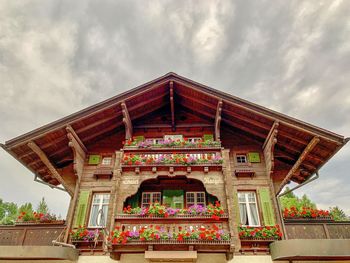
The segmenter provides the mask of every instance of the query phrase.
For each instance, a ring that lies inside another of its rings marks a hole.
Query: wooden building
[[[276,197],[290,181],[301,184],[313,179],[320,169],[348,140],[342,136],[208,87],[173,73],[168,74],[59,120],[8,141],[1,147],[34,173],[36,178],[52,187],[62,187],[71,197],[66,223],[62,226],[0,227],[0,260],[51,260],[87,262],[141,262],[163,261],[182,262],[247,262],[271,262],[275,260],[290,262],[294,260],[350,260],[350,223],[338,224],[327,222],[308,224],[284,224]],[[74,240],[71,235],[80,226],[97,231],[93,241]],[[270,231],[267,238],[244,238],[241,226],[258,231]]]

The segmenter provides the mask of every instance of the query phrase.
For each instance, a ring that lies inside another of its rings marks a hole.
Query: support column
[[[72,149],[74,160],[73,165],[73,169],[76,176],[76,182],[73,197],[72,195],[66,219],[67,225],[66,232],[64,238],[64,243],[68,243],[69,238],[69,234],[73,226],[74,214],[79,194],[80,188],[81,179],[83,175],[84,162],[86,158],[86,154],[87,152],[86,148],[75,132],[71,126],[67,126],[66,129],[69,142],[68,145]]]
[[[235,249],[239,249],[240,245],[240,241],[238,235],[238,226],[235,220],[237,216],[238,211],[238,207],[234,207],[234,198],[233,196],[234,192],[232,176],[232,172],[229,155],[229,151],[228,149],[224,149],[223,151],[222,149],[223,165],[223,173],[225,185],[225,189],[227,206],[229,218],[229,222],[228,220],[230,232],[232,239],[230,252],[232,252],[232,256]]]

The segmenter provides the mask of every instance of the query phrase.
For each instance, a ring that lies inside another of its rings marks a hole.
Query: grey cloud
[[[350,26],[348,19],[350,4],[345,1],[328,1],[316,3],[312,1],[273,1],[209,1],[138,1],[51,1],[28,0],[18,1],[2,0],[0,4],[0,105],[1,119],[0,141],[6,140],[143,83],[171,71],[218,89],[282,112],[330,130],[350,136],[350,94],[348,86],[350,79]],[[350,155],[350,146],[346,146],[334,159],[321,170],[322,177],[305,190],[324,206],[338,202],[350,212],[350,206],[344,200],[350,197],[348,191],[339,197],[337,187],[349,186],[350,180],[346,173],[350,168],[346,160]],[[0,178],[7,180],[4,173],[20,182],[22,178],[28,178],[28,172],[17,167],[15,163],[0,158]],[[330,182],[337,184],[325,194],[315,193],[314,189]],[[33,200],[39,198],[23,187],[19,195]],[[0,195],[16,198],[0,186]],[[31,182],[33,189],[38,186]]]

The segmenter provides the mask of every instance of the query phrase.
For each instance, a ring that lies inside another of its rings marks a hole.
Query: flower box
[[[15,222],[15,225],[63,225],[65,224],[65,220],[50,220],[42,222],[42,221],[33,220],[31,221],[19,221]]]

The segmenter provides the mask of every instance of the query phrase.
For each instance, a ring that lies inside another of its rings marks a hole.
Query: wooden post
[[[319,137],[314,137],[306,147],[296,162],[288,173],[286,177],[284,178],[277,191],[277,194],[279,194],[283,188],[288,182],[301,165],[304,160],[305,160],[307,156],[317,144],[320,140]]]
[[[123,118],[123,122],[125,126],[125,132],[126,130],[125,139],[127,140],[132,138],[133,132],[133,128],[130,116],[125,102],[123,102],[121,103]]]
[[[174,132],[176,128],[175,127],[175,114],[174,97],[174,85],[173,81],[170,81],[169,85],[170,89],[170,99],[171,113],[172,125],[171,123],[172,127],[172,129]]]
[[[240,243],[239,239],[238,238],[238,232],[237,228],[238,226],[235,220],[237,216],[238,210],[239,209],[234,207],[234,200],[233,196],[234,190],[233,186],[232,173],[230,162],[229,154],[229,150],[228,149],[224,149],[223,151],[222,149],[223,167],[223,172],[225,184],[225,189],[227,205],[228,212],[229,218],[229,222],[228,220],[229,225],[230,233],[232,237],[232,242],[231,246],[236,248],[237,249]]]
[[[74,215],[76,205],[79,194],[80,186],[81,179],[83,175],[84,162],[86,158],[87,149],[86,148],[80,139],[71,126],[67,126],[66,129],[69,142],[68,145],[72,149],[74,158],[73,169],[76,176],[76,182],[75,187],[74,194],[71,198],[66,220],[67,226],[66,232],[64,238],[64,242],[67,243],[69,238],[69,234],[73,225]]]
[[[117,206],[120,201],[118,197],[119,197],[119,191],[121,179],[121,164],[122,152],[118,151],[116,153],[115,166],[114,164],[112,183],[113,181],[113,186],[111,192],[111,197],[109,207],[108,209],[111,211],[110,222],[106,222],[109,223],[110,227],[110,232],[113,230],[114,226],[114,219],[116,215],[116,210]]]
[[[35,152],[42,162],[45,164],[53,178],[57,180],[66,190],[71,196],[73,195],[73,191],[63,179],[54,166],[51,162],[46,155],[35,142],[31,141],[26,145]]]
[[[221,119],[222,107],[223,103],[222,100],[219,100],[217,106],[215,120],[215,141],[220,141],[220,129]]]

